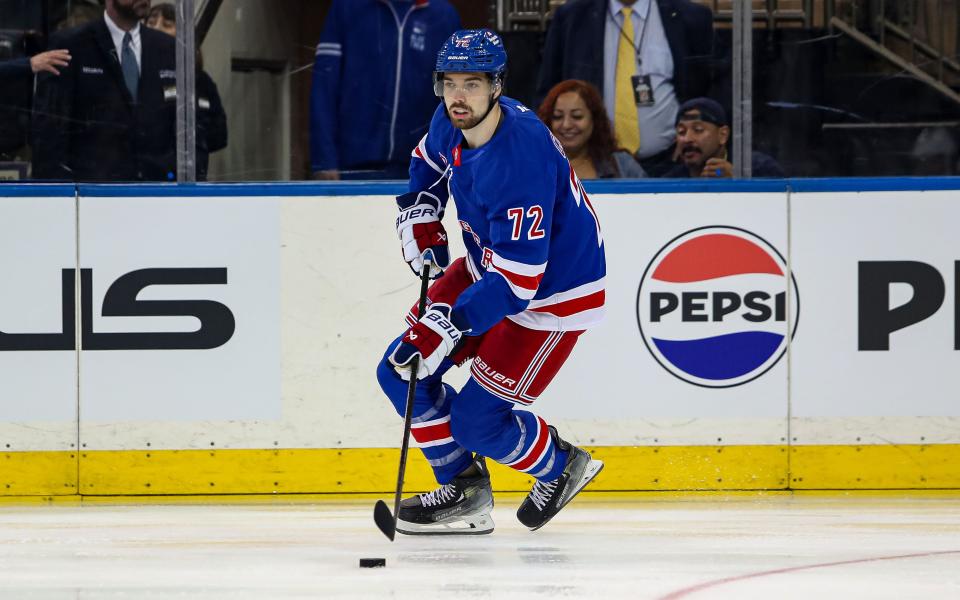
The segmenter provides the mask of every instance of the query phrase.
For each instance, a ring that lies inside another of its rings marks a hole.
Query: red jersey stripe
[[[533,276],[528,276],[515,273],[495,265],[493,267],[500,273],[514,286],[524,289],[533,291],[537,290],[543,277],[543,273]]]
[[[605,291],[601,290],[582,297],[576,298],[551,305],[528,309],[533,312],[547,313],[562,317],[566,317],[584,311],[602,307],[605,303]]]

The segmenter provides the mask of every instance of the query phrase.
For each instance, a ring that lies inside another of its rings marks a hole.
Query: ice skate
[[[455,478],[450,482],[431,492],[414,496],[403,500],[400,505],[396,531],[409,535],[475,535],[491,533],[495,527],[490,514],[494,504],[489,474],[484,458],[478,456],[474,463],[481,472],[477,475]]]
[[[536,481],[533,488],[518,510],[517,515],[520,522],[532,530],[537,530],[548,522],[586,486],[603,468],[602,461],[592,459],[589,453],[561,439],[553,426],[548,426],[551,436],[558,448],[568,452],[567,462],[561,475],[555,480],[548,482]]]

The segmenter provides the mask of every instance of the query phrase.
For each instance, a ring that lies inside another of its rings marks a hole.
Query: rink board
[[[372,372],[388,341],[402,331],[402,314],[415,299],[417,282],[398,261],[392,197],[403,188],[391,184],[190,186],[13,186],[0,189],[0,275],[8,285],[0,303],[0,331],[4,349],[0,354],[0,495],[283,493],[388,492],[395,477],[400,423],[376,385]],[[608,262],[606,322],[582,338],[571,359],[534,409],[607,463],[595,490],[960,488],[960,421],[956,294],[960,244],[949,229],[960,218],[960,182],[952,180],[860,182],[838,182],[735,183],[683,186],[655,182],[588,185],[601,222]],[[740,339],[749,341],[723,349],[731,363],[718,376],[705,339]],[[429,489],[433,477],[416,451],[406,481],[408,489]],[[527,477],[496,467],[495,488],[528,490]],[[889,305],[871,304],[885,288]],[[686,277],[668,276],[678,263]],[[754,337],[774,342],[751,347]]]

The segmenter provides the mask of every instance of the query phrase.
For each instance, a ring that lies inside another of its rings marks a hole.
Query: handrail
[[[496,26],[502,30],[515,30],[517,25],[535,25],[545,30],[553,11],[564,2],[556,0],[492,0],[491,5],[496,16]],[[814,0],[802,0],[802,9],[781,9],[779,0],[765,0],[765,8],[753,9],[752,18],[754,22],[766,22],[768,28],[772,29],[782,22],[801,22],[806,29],[814,25],[816,8]],[[715,21],[732,22],[734,14],[733,9],[720,9],[719,0],[710,0],[711,8]],[[836,0],[823,0],[824,12],[824,22],[828,22],[834,13]]]
[[[928,85],[955,103],[960,105],[960,95],[941,81],[925,72],[909,60],[905,59],[838,17],[833,17],[829,24],[842,31],[855,41],[873,51],[877,54]]]
[[[908,41],[913,37],[916,48],[929,57],[942,61],[942,63],[954,71],[960,73],[960,63],[947,56],[941,51],[923,42],[918,40],[908,32],[888,19],[884,19],[883,24],[884,28],[904,41]]]

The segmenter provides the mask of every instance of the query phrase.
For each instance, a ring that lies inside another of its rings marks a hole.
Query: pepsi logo
[[[643,341],[653,357],[667,371],[682,380],[695,385],[714,388],[734,387],[756,379],[771,369],[786,352],[788,323],[794,323],[790,338],[795,335],[799,312],[799,295],[793,274],[788,287],[786,262],[780,252],[763,238],[746,230],[729,226],[709,226],[686,231],[663,246],[646,268],[637,292],[637,319]]]

